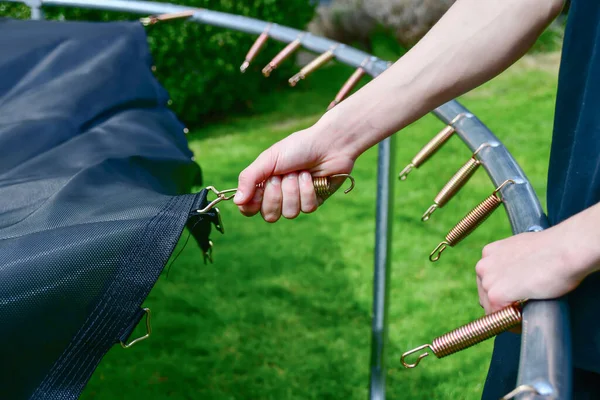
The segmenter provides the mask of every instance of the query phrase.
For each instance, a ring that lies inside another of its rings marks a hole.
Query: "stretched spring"
[[[477,155],[482,148],[489,146],[488,143],[483,144],[474,152],[472,156],[455,174],[446,184],[437,195],[434,199],[434,204],[429,207],[422,217],[422,221],[427,221],[436,209],[441,208],[449,202],[454,196],[466,183],[476,171],[481,164],[481,163],[477,157]]]
[[[502,199],[498,195],[499,191],[508,183],[514,183],[514,180],[506,180],[487,198],[473,209],[458,223],[448,233],[445,238],[431,253],[429,257],[430,261],[434,262],[439,260],[441,254],[448,246],[453,247],[465,238],[489,217],[498,207],[502,203]]]
[[[355,180],[350,174],[335,174],[328,177],[313,177],[313,185],[316,194],[324,200],[335,192],[337,188],[332,185],[331,178],[346,178],[350,180],[350,186],[344,191],[345,195],[355,188]],[[192,212],[193,215],[203,214],[214,208],[219,202],[230,200],[234,198],[237,188],[223,190],[219,190],[212,186],[208,186],[206,189],[214,193],[217,197],[202,209],[197,209]],[[256,185],[257,188],[265,188],[265,183],[264,181]],[[223,233],[222,227],[221,232]]]
[[[335,190],[332,186],[331,182],[331,178],[348,178],[351,182],[351,186],[344,191],[345,195],[352,190],[355,186],[355,182],[353,177],[347,174],[336,174],[326,177],[313,177],[313,185],[316,195],[324,199],[325,199],[333,194]],[[265,188],[265,182],[262,182],[256,185],[257,188]]]
[[[304,79],[311,73],[334,58],[333,48],[318,56],[312,61],[304,67],[296,74],[288,80],[290,86],[294,87],[300,80]]]
[[[272,71],[276,69],[279,65],[299,48],[300,48],[302,35],[293,41],[289,43],[286,47],[275,56],[272,61],[267,64],[263,69],[262,72],[265,77],[269,77]]]
[[[461,118],[469,116],[468,114],[462,113],[456,116],[449,124],[432,139],[416,154],[408,165],[400,172],[399,177],[400,180],[405,180],[413,168],[418,168],[423,164],[443,146],[449,139],[455,131],[454,124],[458,122]]]
[[[329,105],[327,109],[328,111],[334,107],[347,97],[352,90],[358,83],[363,76],[364,76],[366,72],[361,65],[360,67],[355,70],[355,71],[345,83],[337,94],[333,101]]]
[[[243,74],[247,69],[256,56],[266,43],[268,39],[268,33],[271,27],[270,22],[265,29],[259,36],[253,44],[247,54],[243,63],[240,67],[240,70]]]
[[[425,352],[419,355],[414,363],[407,363],[406,358],[411,355],[422,351],[428,349],[438,358],[442,358],[473,346],[497,335],[519,325],[522,320],[522,308],[524,302],[520,301],[491,314],[485,316],[434,339],[432,344],[426,344],[406,352],[401,357],[401,362],[405,368],[414,368],[419,364],[421,360],[429,355],[429,352]]]

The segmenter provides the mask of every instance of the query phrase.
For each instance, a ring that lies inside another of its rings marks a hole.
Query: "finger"
[[[267,180],[264,192],[263,200],[261,206],[261,213],[265,221],[270,222],[276,222],[280,218],[281,214],[282,201],[281,180],[280,176],[273,176]]]
[[[264,181],[273,174],[277,161],[276,151],[270,148],[259,155],[256,160],[240,173],[238,180],[238,189],[234,198],[234,203],[238,205],[243,205],[253,199],[256,189],[256,185]]]
[[[488,297],[486,292],[483,288],[483,286],[479,277],[477,277],[477,287],[479,299],[480,306],[486,311],[486,314],[490,312],[492,310],[491,309]]]
[[[318,207],[318,202],[316,194],[314,188],[311,174],[305,171],[300,174],[299,184],[301,208],[302,212],[307,213],[311,213],[315,211]]]
[[[281,185],[283,197],[282,204],[282,214],[285,218],[290,219],[297,217],[300,212],[300,192],[298,178],[298,173],[290,173],[283,178]]]
[[[237,206],[242,214],[249,217],[256,215],[260,211],[263,198],[264,194],[264,188],[257,188],[251,201],[243,205]]]

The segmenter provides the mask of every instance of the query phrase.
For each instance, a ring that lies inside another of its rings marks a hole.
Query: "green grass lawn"
[[[221,205],[226,234],[213,233],[215,264],[204,265],[196,244],[191,240],[167,276],[163,274],[145,304],[153,310],[153,337],[125,351],[117,345],[104,359],[84,393],[86,399],[142,398],[147,399],[366,399],[368,390],[373,267],[376,173],[376,149],[372,149],[359,158],[353,173],[358,185],[349,195],[337,194],[315,213],[269,225],[259,218],[245,218],[230,204]],[[415,370],[405,370],[398,361],[401,353],[482,315],[477,296],[474,268],[484,244],[512,234],[503,207],[459,246],[447,250],[438,264],[429,263],[428,254],[459,219],[494,189],[482,169],[449,205],[437,211],[427,224],[419,219],[443,184],[471,154],[455,136],[439,155],[395,187],[393,251],[388,358],[388,397],[418,399],[476,399],[480,397],[492,347],[492,340],[444,359],[428,358]],[[255,115],[234,118],[190,133],[190,145],[204,171],[205,183],[222,188],[235,187],[238,173],[268,145],[316,121],[352,69],[336,66],[319,71],[295,88],[255,104]],[[553,57],[543,55],[530,62],[521,62],[498,78],[460,99],[495,132],[526,171],[543,204],[556,88]],[[444,126],[430,115],[399,133],[396,174],[425,142]]]

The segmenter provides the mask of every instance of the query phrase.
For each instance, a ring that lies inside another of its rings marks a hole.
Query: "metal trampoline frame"
[[[531,301],[525,306],[523,314],[520,362],[517,387],[526,389],[514,396],[519,399],[570,399],[572,379],[571,342],[567,304],[562,300],[545,301]],[[505,208],[514,234],[542,230],[548,227],[548,222],[533,188],[514,158],[496,137],[481,121],[454,99],[431,112],[446,125],[461,113],[466,113],[469,118],[462,118],[454,125],[457,134],[470,150],[474,151],[485,143],[490,144],[479,152],[479,157],[493,184],[497,186],[509,178],[516,182],[502,190]],[[372,331],[369,396],[371,400],[385,400],[386,347],[387,335],[387,313],[389,293],[394,183],[397,179],[394,171],[395,135],[378,144],[378,175],[376,213]],[[43,6],[71,7],[126,12],[134,14],[151,15],[197,10],[188,21],[231,29],[257,35],[261,34],[269,23],[256,19],[203,9],[197,9],[173,4],[142,1],[112,0],[0,0],[15,3],[23,3],[31,9],[31,19],[44,19]],[[374,78],[381,74],[389,67],[390,63],[343,44],[298,30],[272,23],[268,36],[275,40],[288,43],[299,38],[304,48],[320,54],[332,48],[337,61],[357,68],[361,67]]]

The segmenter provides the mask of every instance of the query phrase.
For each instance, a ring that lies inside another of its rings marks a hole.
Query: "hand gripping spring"
[[[455,174],[440,191],[434,199],[434,202],[423,215],[421,219],[423,222],[427,221],[435,210],[444,206],[452,199],[474,174],[482,162],[477,157],[477,155],[482,148],[489,146],[489,144],[484,143],[474,152],[472,156]]]
[[[420,362],[424,358],[430,354],[428,351],[421,353],[413,363],[407,363],[406,358],[411,355],[422,351],[428,349],[438,358],[442,358],[460,351],[475,345],[519,325],[522,320],[522,308],[525,301],[520,301],[498,311],[480,318],[468,324],[462,326],[433,340],[432,344],[426,344],[406,352],[401,357],[401,362],[405,368],[415,368]]]
[[[332,179],[339,178],[350,179],[350,186],[344,191],[345,195],[355,188],[355,180],[350,174],[335,174],[327,177],[313,177],[313,186],[317,196],[324,200],[333,194],[337,188],[332,185]],[[222,201],[231,200],[235,195],[237,188],[218,191],[214,186],[209,186],[205,189],[212,191],[217,197],[212,201],[203,209],[195,210],[193,214],[203,214],[209,211]],[[256,185],[257,188],[264,188],[266,182],[262,182]]]
[[[487,198],[472,210],[458,223],[448,233],[445,238],[431,253],[429,257],[430,261],[434,262],[439,260],[441,254],[448,246],[453,247],[468,236],[472,232],[492,214],[499,206],[503,201],[498,194],[503,187],[509,183],[516,183],[510,179],[505,181]]]
[[[405,180],[413,168],[417,168],[421,166],[443,146],[450,138],[455,131],[454,125],[461,119],[470,115],[471,114],[460,113],[441,131],[433,138],[418,152],[407,166],[400,172],[399,177],[400,180]]]

